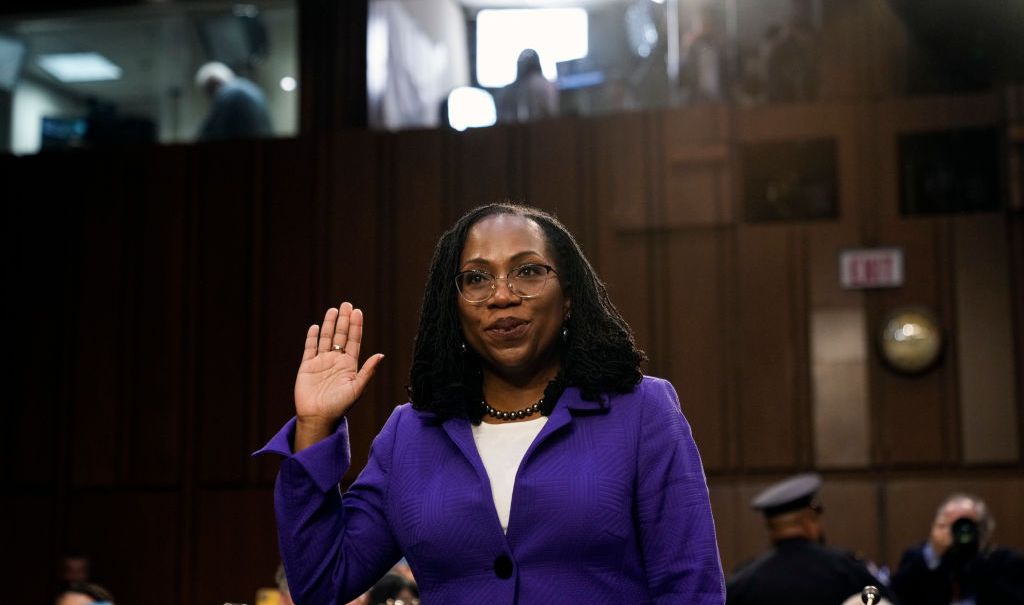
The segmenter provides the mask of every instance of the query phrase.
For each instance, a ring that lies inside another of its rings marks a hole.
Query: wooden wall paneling
[[[1013,213],[1008,216],[1008,237],[1009,241],[1011,282],[1010,286],[1013,321],[1013,334],[1015,354],[1015,367],[1019,457],[1018,461],[1019,465],[1024,465],[1024,439],[1019,437],[1024,435],[1024,371],[1019,371],[1024,365],[1024,213]]]
[[[1019,521],[1024,515],[1024,478],[1019,474],[1006,476],[974,479],[965,482],[964,489],[970,493],[975,493],[985,500],[992,515],[997,521],[993,539],[996,544],[1013,548],[1019,551],[1024,550],[1024,526]]]
[[[67,207],[67,181],[50,177],[52,169],[73,171],[71,165],[42,161],[37,157],[0,157],[0,174],[7,175],[2,203],[2,260],[6,282],[6,295],[0,299],[6,317],[18,319],[8,322],[10,353],[6,375],[10,388],[1,405],[12,432],[2,445],[5,459],[16,461],[9,465],[9,482],[18,487],[51,487],[67,470],[63,462],[70,444],[40,438],[40,427],[64,434],[70,421],[69,409],[72,389],[69,380],[77,350],[74,339],[77,311],[71,286],[77,274],[78,242],[77,224],[81,206]]]
[[[729,465],[730,405],[728,384],[733,378],[727,367],[729,354],[728,305],[725,299],[723,275],[729,271],[724,248],[727,244],[728,233],[716,230],[688,230],[670,233],[666,245],[665,274],[667,307],[662,330],[668,333],[664,341],[666,377],[671,380],[679,392],[683,410],[691,424],[706,470],[726,469]]]
[[[579,164],[579,172],[576,185],[578,189],[577,194],[578,206],[570,227],[591,263],[596,265],[596,256],[598,252],[598,240],[599,226],[603,220],[597,200],[597,180],[594,173],[597,165],[597,157],[602,153],[598,146],[599,137],[592,121],[577,121],[576,137],[577,141],[577,157]]]
[[[94,580],[112,591],[116,602],[167,605],[181,602],[181,588],[179,580],[178,553],[171,545],[175,545],[180,512],[176,494],[164,491],[90,490],[77,491],[72,497],[68,541],[73,548],[89,556]]]
[[[953,266],[956,315],[955,337],[957,353],[956,361],[963,461],[967,463],[1018,462],[1020,452],[1014,379],[1013,320],[1011,302],[1010,266],[1005,217],[1000,215],[961,216],[953,220],[955,253]]]
[[[653,185],[650,180],[649,152],[650,114],[636,113],[593,120],[591,124],[595,137],[594,180],[597,184],[596,193],[604,224],[620,231],[634,231],[651,226],[655,211],[653,207]]]
[[[382,256],[382,268],[387,276],[382,283],[382,306],[378,321],[382,334],[386,334],[385,358],[377,379],[387,386],[377,421],[383,423],[395,405],[408,401],[409,373],[428,269],[437,240],[448,226],[443,204],[445,179],[443,166],[446,160],[444,135],[436,131],[420,131],[395,134],[391,140],[387,182],[390,186],[386,203],[388,222],[388,249]]]
[[[709,104],[659,112],[665,192],[660,224],[667,227],[728,224],[734,220],[732,155],[730,113],[725,105]]]
[[[860,246],[855,223],[845,221],[841,224],[816,224],[807,228],[810,349],[814,460],[817,467],[861,468],[869,464],[871,439],[869,415],[868,370],[868,338],[863,291],[843,289],[840,284],[838,258],[844,249]]]
[[[128,342],[124,320],[131,320],[131,307],[126,305],[126,289],[135,272],[125,274],[133,253],[126,241],[126,234],[136,225],[126,224],[126,207],[131,203],[117,179],[118,158],[108,152],[81,156],[78,163],[65,165],[66,192],[61,186],[56,193],[73,200],[71,183],[86,183],[84,192],[78,192],[79,202],[85,205],[78,243],[80,254],[76,262],[78,271],[74,295],[67,303],[77,331],[72,354],[75,358],[70,405],[72,422],[70,461],[74,485],[111,485],[117,481],[121,432],[119,418],[125,383],[132,371],[125,364],[130,358],[125,346]]]
[[[734,522],[735,532],[733,539],[735,545],[734,554],[734,564],[730,565],[725,571],[729,575],[765,552],[770,548],[770,542],[763,515],[751,508],[750,503],[757,494],[771,483],[781,477],[771,479],[743,481],[734,485],[736,501],[735,506],[736,517]]]
[[[390,285],[378,279],[386,266],[386,255],[392,253],[387,247],[386,235],[388,218],[382,201],[391,176],[379,135],[364,131],[349,131],[331,139],[325,175],[326,194],[323,216],[326,227],[318,253],[323,255],[323,273],[315,278],[325,284],[324,299],[315,303],[314,318],[309,323],[321,323],[325,309],[346,300],[365,311],[366,323],[362,350],[368,354],[382,351],[387,338],[382,328],[387,320],[381,310]],[[375,381],[370,390],[364,394],[361,402],[348,413],[351,430],[352,467],[345,477],[346,482],[354,478],[364,465],[371,441],[384,421],[379,418],[381,409],[389,409],[384,381]]]
[[[197,478],[199,482],[238,482],[247,480],[252,389],[251,373],[260,353],[257,349],[261,341],[255,313],[259,303],[252,285],[257,269],[254,260],[254,239],[258,225],[264,184],[261,159],[262,147],[248,142],[206,144],[197,150],[199,161],[197,174],[201,195],[197,203],[198,255],[194,278],[197,286],[195,342],[189,345],[197,347],[196,368],[195,421]]]
[[[726,483],[718,484],[713,480],[709,480],[709,495],[715,526],[717,542],[723,571],[729,576],[738,562],[736,537],[739,533],[737,526],[738,512],[740,505],[735,486]]]
[[[141,166],[139,187],[129,201],[131,209],[127,212],[135,226],[125,232],[136,234],[132,245],[135,250],[126,261],[133,264],[133,304],[135,308],[126,341],[134,368],[126,380],[125,414],[126,481],[136,485],[173,485],[181,480],[181,409],[185,405],[182,384],[186,319],[185,315],[186,205],[188,176],[186,154],[182,147],[147,149]]]
[[[254,603],[257,588],[274,586],[274,574],[280,559],[276,545],[276,534],[271,489],[216,490],[202,490],[198,496],[198,515],[194,546],[196,555],[194,603]]]
[[[864,560],[878,562],[882,556],[878,530],[882,513],[879,495],[879,488],[873,480],[855,480],[830,479],[825,481],[819,496],[824,507],[823,522],[824,529],[829,545],[853,552]]]
[[[631,114],[593,121],[594,153],[591,176],[595,206],[599,215],[591,259],[605,283],[611,299],[635,332],[639,346],[651,352],[654,327],[653,310],[652,277],[649,272],[650,242],[646,232],[636,230],[647,222],[649,177],[644,159],[647,131],[645,115]],[[651,359],[647,371],[656,372],[656,366],[664,360]]]
[[[736,135],[740,142],[755,142],[784,141],[826,138],[839,138],[850,133],[854,126],[858,105],[849,103],[821,103],[809,105],[796,105],[792,104],[763,106],[735,111],[735,121]]]
[[[504,200],[515,193],[515,185],[521,176],[514,174],[515,158],[513,154],[520,126],[509,126],[481,129],[469,129],[455,136],[454,154],[448,158],[454,165],[454,182],[453,193],[456,217],[479,205]]]
[[[801,388],[802,354],[806,349],[802,294],[796,286],[802,283],[798,274],[804,270],[794,257],[792,229],[784,227],[743,226],[736,230],[737,245],[738,349],[735,353],[739,367],[738,420],[740,463],[744,468],[787,468],[802,462],[805,454],[802,450],[808,441],[805,429],[806,397]]]
[[[899,288],[875,290],[868,293],[868,328],[871,340],[869,372],[873,420],[880,450],[878,463],[899,465],[934,465],[954,462],[957,456],[957,439],[955,435],[955,393],[949,381],[949,372],[955,372],[956,351],[945,299],[941,293],[942,273],[948,265],[942,262],[941,222],[923,219],[883,225],[880,234],[880,244],[897,246],[903,249],[905,284]],[[919,306],[929,309],[939,317],[946,343],[939,365],[923,374],[911,376],[900,374],[885,366],[878,351],[877,338],[886,314],[906,306]]]
[[[262,245],[255,251],[259,282],[254,299],[258,302],[259,341],[257,348],[259,354],[253,396],[248,405],[256,407],[259,414],[254,414],[255,432],[245,450],[252,451],[262,446],[294,413],[293,386],[301,356],[306,328],[323,317],[314,313],[318,306],[328,307],[329,301],[316,301],[318,255],[324,254],[317,235],[316,163],[309,161],[315,147],[307,139],[278,140],[266,147],[262,170],[265,175],[265,192],[262,197],[263,209],[261,216]],[[279,462],[270,456],[253,460],[258,478],[264,481],[273,481]]]
[[[886,540],[886,551],[883,557],[894,571],[904,550],[927,539],[935,512],[942,499],[951,493],[958,491],[957,480],[941,480],[907,479],[891,481],[887,484],[885,502],[886,508],[884,529]]]
[[[15,573],[15,581],[8,591],[12,602],[27,603],[52,603],[55,595],[57,576],[57,535],[60,529],[54,522],[56,507],[53,493],[29,493],[6,486],[0,493],[0,511],[3,521],[2,538],[6,547],[0,550],[0,565]]]
[[[521,163],[524,167],[525,202],[555,214],[578,239],[585,239],[586,231],[585,216],[581,201],[583,190],[582,182],[585,177],[587,167],[584,163],[580,137],[581,123],[574,118],[551,120],[524,125],[526,145]]]

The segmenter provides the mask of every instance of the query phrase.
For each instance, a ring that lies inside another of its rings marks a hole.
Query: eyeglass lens
[[[515,269],[505,278],[509,286],[516,295],[523,297],[530,297],[537,296],[542,292],[549,275],[549,268],[543,265],[529,264]],[[489,299],[496,288],[497,278],[485,271],[470,270],[457,275],[457,284],[460,292],[469,300],[475,302]]]

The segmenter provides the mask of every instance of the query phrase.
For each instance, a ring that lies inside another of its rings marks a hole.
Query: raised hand
[[[337,423],[362,394],[375,369],[384,356],[376,354],[367,359],[360,369],[359,358],[363,327],[363,314],[348,302],[344,302],[337,308],[329,308],[325,314],[322,326],[312,325],[307,331],[301,364],[297,374],[294,392],[297,420],[294,449],[297,452],[330,435]]]

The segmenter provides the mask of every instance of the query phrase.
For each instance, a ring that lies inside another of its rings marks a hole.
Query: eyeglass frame
[[[553,273],[556,278],[560,276],[553,266],[542,263],[528,262],[513,268],[504,276],[500,277],[479,269],[470,269],[456,273],[454,277],[457,293],[466,301],[471,304],[481,304],[491,299],[497,292],[497,285],[499,280],[504,280],[507,287],[512,294],[521,299],[531,299],[541,296],[546,285]],[[529,266],[542,267],[547,271],[544,277],[544,282],[538,294],[526,295],[520,294],[513,285],[511,274]],[[491,278],[491,293],[486,297],[479,300],[470,300],[463,292],[459,284],[462,276],[467,274],[479,274]]]

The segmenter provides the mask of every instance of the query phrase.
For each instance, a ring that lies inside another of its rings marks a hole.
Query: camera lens
[[[951,527],[952,539],[951,547],[946,555],[956,573],[962,572],[978,553],[979,549],[979,526],[974,520],[964,517],[954,521]]]
[[[974,520],[965,517],[957,519],[953,524],[951,528],[954,546],[964,546],[977,545],[979,538],[979,530],[978,525]]]

